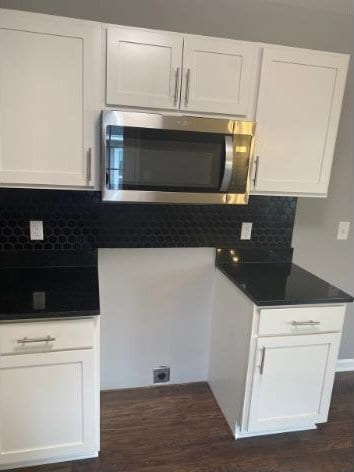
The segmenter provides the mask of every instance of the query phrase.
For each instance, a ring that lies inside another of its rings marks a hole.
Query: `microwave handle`
[[[225,164],[223,178],[221,183],[220,190],[222,192],[227,192],[233,172],[234,157],[233,152],[233,137],[229,135],[225,135]]]

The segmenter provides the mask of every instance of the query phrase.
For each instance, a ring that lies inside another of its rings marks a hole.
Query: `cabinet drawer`
[[[298,334],[322,332],[338,332],[342,330],[345,312],[345,305],[333,306],[326,307],[322,306],[267,309],[261,309],[259,322],[258,335]]]
[[[94,343],[94,321],[91,317],[86,319],[34,322],[25,322],[0,324],[0,354],[17,354],[35,352],[43,352],[73,349],[92,348]]]

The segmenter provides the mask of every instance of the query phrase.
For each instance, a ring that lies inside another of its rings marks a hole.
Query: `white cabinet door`
[[[0,465],[6,465],[44,461],[48,459],[85,454],[86,456],[97,451],[95,432],[95,373],[94,354],[92,349],[82,350],[18,355],[2,356],[0,362]]]
[[[288,48],[266,47],[264,51],[256,116],[257,125],[254,155],[259,162],[255,161],[255,190],[272,194],[304,194],[326,196],[328,188],[347,71],[349,56],[344,55]]]
[[[97,113],[96,96],[99,92],[97,82],[100,71],[100,27],[96,24],[65,18],[3,10],[0,15],[0,185],[49,186],[86,186],[91,184],[94,178],[91,168],[95,147],[95,121]]]
[[[328,413],[340,340],[340,333],[262,338],[258,338],[253,380],[248,426],[248,432],[256,432],[278,430],[300,429],[312,426],[316,423],[326,421]]]
[[[181,109],[195,112],[236,115],[249,119],[253,119],[258,78],[258,65],[260,58],[260,47],[248,45],[231,40],[215,38],[206,38],[190,36],[186,36],[184,42],[183,65],[183,82],[181,100]]]
[[[182,36],[173,33],[148,31],[115,27],[107,27],[107,77],[106,100],[107,104],[114,105],[148,108],[171,109],[178,109],[181,78],[183,40]]]

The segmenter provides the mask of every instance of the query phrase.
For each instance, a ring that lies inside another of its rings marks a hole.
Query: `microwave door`
[[[234,158],[233,153],[233,140],[232,136],[226,135],[225,138],[225,155],[224,172],[220,188],[220,192],[227,192],[228,190],[233,173]]]
[[[252,137],[254,133],[254,123],[190,117],[159,116],[136,113],[111,112],[103,112],[102,123],[102,200],[109,202],[191,203],[230,204],[244,204],[248,203],[249,178],[249,169]],[[151,123],[145,120],[145,116],[154,118]]]
[[[233,137],[229,136],[225,136],[225,166],[220,191],[230,194],[238,195],[247,197],[248,201],[249,172],[252,137],[251,135],[234,135]]]
[[[208,133],[168,130],[160,130],[137,128],[123,128],[109,125],[106,135],[106,172],[108,176],[106,186],[113,190],[156,191],[165,192],[220,193],[221,178],[223,174],[225,155],[224,135]]]

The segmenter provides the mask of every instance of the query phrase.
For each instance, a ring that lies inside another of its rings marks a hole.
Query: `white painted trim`
[[[95,450],[94,452],[82,454],[78,454],[69,456],[56,457],[45,459],[39,459],[37,460],[20,462],[6,465],[5,463],[0,466],[0,470],[8,470],[17,468],[21,467],[30,467],[38,465],[58,463],[72,461],[80,460],[98,457],[99,453]]]
[[[305,425],[302,427],[297,427],[292,429],[276,430],[271,430],[259,432],[241,432],[237,425],[235,433],[235,439],[239,439],[251,437],[270,435],[277,434],[281,434],[300,431],[311,430],[317,429],[317,427],[314,423],[313,425]]]
[[[354,371],[354,358],[352,359],[338,359],[337,361],[336,368],[336,372]]]

